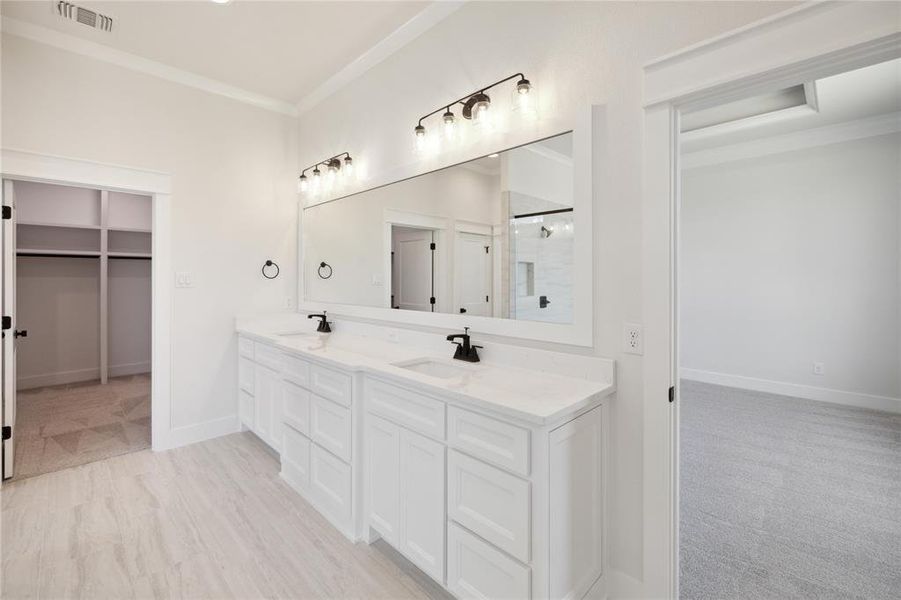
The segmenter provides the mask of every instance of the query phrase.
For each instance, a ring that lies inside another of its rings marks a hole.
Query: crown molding
[[[779,135],[757,140],[706,149],[684,154],[680,161],[681,168],[685,170],[750,159],[769,155],[802,150],[814,147],[884,135],[901,132],[901,112],[894,112],[872,117]]]
[[[0,30],[5,35],[11,35],[20,37],[124,68],[197,89],[261,108],[290,116],[297,116],[297,109],[290,103],[246,90],[220,81],[209,78],[101,44],[41,26],[3,16],[0,19]]]
[[[454,0],[452,1],[435,1],[368,50],[340,70],[301,99],[296,106],[297,113],[302,114],[308,111],[387,58],[442,21],[465,4],[464,1]]]

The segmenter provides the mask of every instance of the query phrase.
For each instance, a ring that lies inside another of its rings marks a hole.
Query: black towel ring
[[[331,266],[324,262],[321,262],[318,269],[318,274],[320,278],[324,279],[328,279],[332,276],[333,270]],[[323,275],[323,269],[327,269],[327,275]]]
[[[280,268],[274,261],[270,260],[266,260],[261,270],[262,275],[267,279],[274,279],[278,276],[280,272]],[[267,267],[272,267],[275,266],[275,273],[270,276],[267,272]]]

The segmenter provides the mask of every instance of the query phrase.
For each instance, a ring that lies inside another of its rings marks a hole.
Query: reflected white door
[[[434,311],[433,296],[433,274],[434,264],[432,247],[434,232],[430,230],[393,226],[392,231],[393,274],[392,288],[394,299],[394,307],[407,310]]]
[[[4,180],[2,184],[2,203],[4,207],[10,207],[11,218],[3,219],[1,228],[2,244],[2,315],[10,318],[9,328],[3,330],[2,349],[2,411],[2,424],[5,430],[9,427],[9,438],[2,441],[2,479],[12,478],[14,471],[14,445],[16,406],[16,384],[15,329],[16,325],[15,310],[15,207],[12,181]]]
[[[490,294],[491,284],[491,240],[490,236],[462,232],[458,232],[456,242],[455,279],[458,301],[458,312],[480,316],[491,316]]]

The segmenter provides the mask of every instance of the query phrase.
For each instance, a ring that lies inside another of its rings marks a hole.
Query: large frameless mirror
[[[560,324],[574,323],[575,239],[580,234],[574,198],[573,132],[565,133],[436,171],[306,208],[303,215],[304,295],[306,302],[349,305],[433,313],[446,313]]]

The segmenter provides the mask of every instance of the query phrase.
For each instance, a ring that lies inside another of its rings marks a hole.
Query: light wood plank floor
[[[252,433],[240,433],[165,452],[139,451],[60,471],[4,484],[0,490],[1,511],[2,598],[447,598],[443,591],[381,544],[350,543],[278,477],[278,460]]]
[[[98,381],[22,390],[17,393],[15,477],[18,479],[55,471],[150,447],[151,439],[150,408],[150,374],[110,378],[108,384],[102,385]]]

